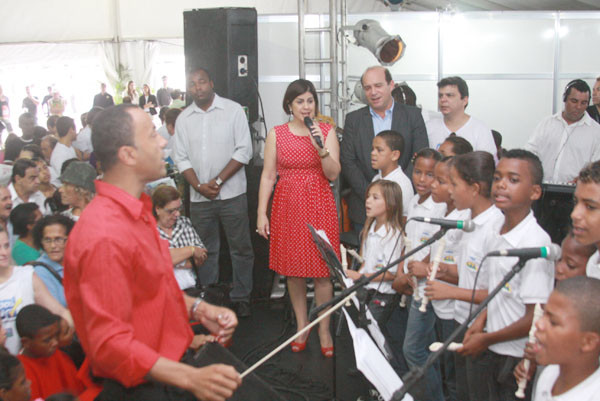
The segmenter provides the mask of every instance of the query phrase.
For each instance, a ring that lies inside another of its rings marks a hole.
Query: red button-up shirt
[[[85,209],[69,236],[64,259],[64,285],[67,302],[75,323],[75,328],[96,375],[116,379],[127,387],[139,385],[160,356],[176,361],[181,358],[193,337],[188,321],[188,312],[181,292],[175,279],[167,242],[159,238],[155,219],[152,214],[152,201],[145,193],[138,199],[118,188],[102,181],[96,181],[97,195]]]

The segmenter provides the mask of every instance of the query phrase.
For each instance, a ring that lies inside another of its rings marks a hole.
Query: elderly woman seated
[[[61,202],[70,207],[62,214],[76,221],[77,221],[83,210],[91,201],[95,194],[95,186],[94,181],[97,175],[95,170],[88,162],[74,161],[69,163],[60,176],[60,180],[63,184],[59,189],[61,197]]]
[[[52,296],[63,306],[66,307],[66,303],[62,281],[64,275],[63,270],[63,261],[67,239],[74,223],[69,217],[61,215],[49,215],[39,219],[33,229],[34,244],[43,251],[42,255],[34,262],[32,262],[36,273],[44,283]]]
[[[153,206],[153,211],[157,221],[158,230],[161,238],[168,241],[176,279],[181,289],[183,290],[195,287],[196,283],[196,277],[192,270],[193,266],[192,261],[198,266],[204,263],[207,257],[207,252],[200,238],[194,229],[189,218],[181,215],[181,211],[182,203],[180,194],[175,188],[165,185],[161,185],[155,189],[152,196]]]

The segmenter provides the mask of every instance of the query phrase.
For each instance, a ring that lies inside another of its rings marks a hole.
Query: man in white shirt
[[[81,152],[81,160],[89,160],[90,155],[93,151],[92,141],[91,140],[91,129],[93,121],[98,114],[104,109],[98,106],[94,106],[87,114],[86,119],[87,125],[81,130],[72,144],[74,148]]]
[[[471,144],[474,150],[486,151],[492,154],[497,162],[497,151],[491,130],[484,123],[465,113],[469,100],[469,93],[467,84],[461,77],[456,76],[445,78],[438,82],[438,107],[443,116],[443,119],[434,119],[428,120],[426,124],[430,147],[437,150],[447,137],[452,133],[464,138]]]
[[[586,82],[578,79],[570,82],[567,86],[563,95],[564,107],[563,111],[545,118],[537,125],[525,148],[534,153],[541,159],[544,171],[544,181],[557,182],[572,182],[582,168],[588,163],[600,159],[600,125],[593,120],[586,112],[590,99],[590,89]]]
[[[252,158],[252,144],[247,119],[242,107],[238,104],[215,94],[213,81],[206,70],[199,68],[190,72],[188,76],[188,92],[195,100],[178,116],[175,131],[175,149],[174,158],[179,170],[193,189],[191,196],[191,218],[193,224],[208,250],[208,258],[200,270],[200,282],[205,285],[218,282],[219,272],[219,221],[224,228],[231,254],[233,273],[233,287],[229,295],[240,318],[250,316],[249,298],[252,288],[252,277],[254,258],[250,237],[246,189],[247,185],[244,167]]]
[[[77,154],[74,147],[71,145],[77,136],[75,129],[75,124],[73,119],[69,117],[64,116],[57,119],[57,131],[59,138],[57,143],[52,153],[50,161],[51,183],[55,186],[59,188],[62,184],[59,179],[63,163],[67,160],[77,158]]]
[[[566,87],[563,97],[564,107],[562,112],[544,118],[538,125],[527,143],[526,148],[534,153],[541,159],[544,171],[544,182],[562,183],[573,182],[583,167],[590,162],[600,159],[600,126],[585,112],[590,100],[590,89],[586,82],[578,79],[570,82]],[[544,195],[544,200],[536,214],[540,223],[551,236],[554,242],[560,242],[567,232],[569,223],[568,217],[572,209],[571,194],[551,194]]]
[[[37,204],[42,214],[47,215],[51,213],[50,209],[45,204],[45,197],[39,189],[39,171],[37,165],[34,161],[27,159],[18,159],[14,164],[11,178],[11,182],[7,189],[10,191],[13,208],[20,204],[25,203],[32,202]]]

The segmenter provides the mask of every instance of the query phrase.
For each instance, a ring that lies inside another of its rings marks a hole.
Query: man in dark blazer
[[[389,129],[399,132],[403,137],[406,144],[398,164],[409,177],[411,172],[410,161],[414,153],[429,146],[427,133],[420,109],[410,106],[394,102],[391,93],[394,87],[394,83],[389,70],[380,66],[374,66],[367,69],[360,79],[369,105],[348,114],[345,121],[343,139],[341,143],[341,163],[343,176],[352,189],[348,198],[349,210],[349,217],[355,230],[362,228],[366,217],[365,212],[365,191],[377,171],[371,167],[371,156],[372,142],[375,135],[384,130]]]

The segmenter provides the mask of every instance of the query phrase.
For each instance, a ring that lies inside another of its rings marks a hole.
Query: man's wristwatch
[[[223,180],[219,177],[217,177],[215,181],[216,185],[220,187],[223,183]]]

